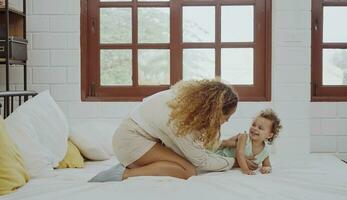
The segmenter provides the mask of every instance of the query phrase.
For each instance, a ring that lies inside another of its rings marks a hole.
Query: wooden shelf
[[[23,38],[25,33],[23,27],[25,23],[25,19],[26,17],[21,15],[10,12],[9,19],[9,36],[15,36],[13,37]],[[5,12],[3,8],[1,13],[0,11],[0,25],[2,29],[4,29],[6,25],[5,14]],[[4,33],[2,33],[2,37],[4,37]]]
[[[15,14],[25,17],[27,15],[22,11],[12,7],[9,7],[9,12]],[[6,10],[4,6],[0,6],[0,11],[1,13],[5,13],[6,11]]]
[[[25,38],[26,34],[26,0],[22,0],[24,3],[18,3],[19,6],[16,6],[10,3],[10,0],[5,0],[5,4],[9,6],[1,5],[0,8],[0,18],[1,40],[2,52],[0,59],[0,64],[5,66],[5,85],[6,91],[0,91],[0,96],[4,101],[4,106],[2,110],[0,105],[0,113],[3,109],[3,115],[6,118],[13,110],[13,103],[14,97],[19,97],[19,101],[21,102],[21,97],[24,97],[24,102],[27,100],[29,96],[35,96],[37,92],[31,91],[11,91],[10,86],[10,67],[13,65],[22,65],[23,69],[23,86],[24,90],[27,90],[27,69],[26,65],[27,53],[27,40],[20,40]],[[3,51],[6,45],[5,43],[7,40],[9,41],[7,50],[8,52]]]
[[[26,43],[28,43],[27,39],[21,36],[13,36],[9,35],[9,38],[8,36],[9,40],[14,39],[21,40],[25,40]],[[0,37],[0,41],[5,41],[6,39],[6,37]]]
[[[12,65],[25,65],[26,63],[26,61],[16,60],[9,60],[9,64]],[[0,58],[0,64],[6,64],[6,62],[5,58]]]

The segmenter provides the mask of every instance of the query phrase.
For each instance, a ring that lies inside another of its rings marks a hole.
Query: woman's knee
[[[177,173],[177,175],[176,177],[184,179],[187,179],[191,177],[196,175],[196,170],[194,166],[189,166],[183,167],[177,163],[173,162],[164,161],[160,161],[156,163],[154,163],[160,165],[159,169],[161,169],[165,171],[167,170],[168,171]],[[160,170],[158,170],[159,173]]]
[[[154,175],[158,176],[167,175],[183,179],[187,179],[193,176],[193,172],[189,170],[184,169],[183,167],[178,164],[173,162],[164,161],[161,161],[151,164],[151,167],[155,169],[156,167],[157,169],[158,170],[154,170]]]

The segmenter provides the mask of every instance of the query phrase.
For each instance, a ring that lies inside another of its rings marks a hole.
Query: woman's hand
[[[236,135],[232,137],[231,137],[228,139],[222,141],[221,146],[222,147],[228,147],[232,148],[236,147],[237,141],[238,141],[238,137],[240,134],[240,133]]]

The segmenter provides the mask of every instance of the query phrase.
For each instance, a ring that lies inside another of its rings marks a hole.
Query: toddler
[[[227,157],[235,157],[235,163],[233,167],[240,167],[242,172],[249,175],[255,175],[255,172],[249,169],[246,162],[246,157],[254,157],[254,162],[259,165],[262,164],[260,171],[261,173],[266,174],[271,172],[271,165],[269,157],[269,145],[271,145],[276,137],[277,137],[282,126],[279,119],[276,114],[272,109],[267,109],[260,112],[258,116],[254,120],[249,130],[249,133],[241,133],[227,140],[225,140],[221,143],[220,148],[215,152],[218,154]]]

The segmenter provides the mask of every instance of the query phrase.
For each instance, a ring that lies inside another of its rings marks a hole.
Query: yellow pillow
[[[15,145],[7,134],[5,128],[4,121],[0,115],[0,195],[8,194],[14,191],[18,188],[26,184],[30,180],[29,174],[27,170],[24,165],[24,161],[22,159],[20,154]]]
[[[68,141],[68,149],[66,154],[64,158],[59,164],[58,168],[60,169],[65,168],[83,168],[84,166],[84,160],[78,148],[69,140]]]

